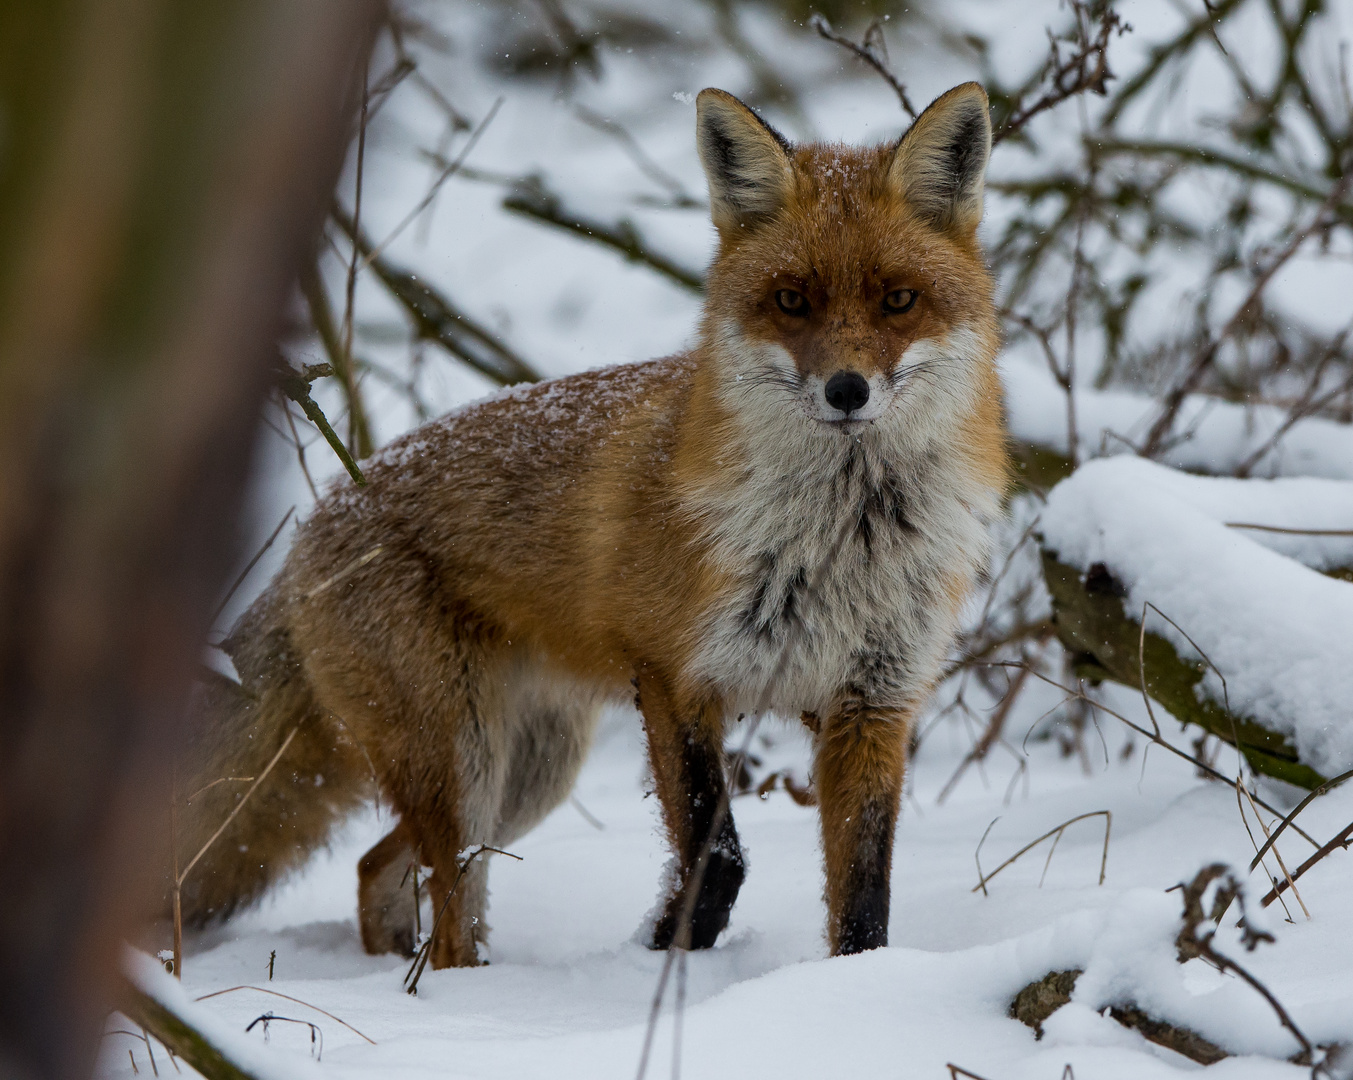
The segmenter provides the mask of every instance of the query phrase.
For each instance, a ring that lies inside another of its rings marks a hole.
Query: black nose
[[[868,401],[870,392],[868,383],[858,372],[842,371],[833,375],[827,382],[825,388],[825,399],[830,406],[848,415],[864,406]]]

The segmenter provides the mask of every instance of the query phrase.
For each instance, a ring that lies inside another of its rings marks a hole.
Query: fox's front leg
[[[723,746],[723,710],[717,702],[686,700],[671,691],[664,679],[653,675],[640,675],[637,698],[646,730],[651,766],[665,824],[678,865],[678,882],[655,926],[651,946],[659,950],[675,945],[687,948],[710,948],[726,925],[745,873],[745,865],[726,794]],[[688,899],[702,854],[706,857],[693,902]],[[682,934],[684,917],[689,910],[689,935]]]
[[[825,860],[829,944],[833,955],[855,953],[887,945],[890,902],[890,878],[893,838],[906,762],[910,714],[902,711],[873,709],[856,701],[844,705],[822,727],[817,737],[815,768]]]

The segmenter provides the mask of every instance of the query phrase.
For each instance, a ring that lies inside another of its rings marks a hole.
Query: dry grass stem
[[[245,990],[254,991],[283,999],[310,1009],[325,1016],[351,1031],[369,1044],[376,1045],[375,1041],[342,1019],[324,1009],[298,998],[277,991],[248,984],[243,984],[202,995],[193,1000],[199,1002],[234,992]]]
[[[335,585],[341,582],[379,557],[385,550],[384,545],[376,545],[360,556],[353,560],[331,576],[323,581],[313,589],[298,596],[298,601],[307,601],[323,593]]]
[[[984,874],[978,860],[979,883],[970,890],[974,893],[980,891],[989,896],[986,886],[994,877],[1044,840],[1054,837],[1053,851],[1064,832],[1071,824],[1097,816],[1105,816],[1104,838],[1098,884],[1102,886],[1105,880],[1112,819],[1111,811],[1106,809],[1082,814],[1071,818],[1027,844],[1001,864],[989,874]],[[992,826],[990,824],[982,836],[984,841]],[[1050,863],[1052,851],[1049,851],[1048,862]],[[1044,876],[1048,868],[1045,862]],[[981,846],[979,841],[978,854]]]
[[[1069,699],[1083,701],[1095,710],[1102,711],[1162,748],[1182,759],[1191,763],[1201,772],[1230,786],[1235,786],[1235,781],[1196,756],[1179,749],[1160,736],[1136,723],[1103,703],[1087,695],[1082,691],[1069,688],[1030,666],[1031,674],[1066,694]],[[1317,849],[1320,843],[1294,823],[1290,826]],[[1252,796],[1258,804],[1276,816],[1281,816],[1281,812],[1257,796]],[[991,666],[1020,667],[1018,662],[991,662]]]
[[[175,883],[175,889],[181,888],[182,884],[194,867],[231,823],[261,784],[265,780],[291,743],[299,731],[299,726],[295,726],[288,734],[265,768],[218,828],[202,846],[187,865],[177,876]]]
[[[1336,849],[1347,850],[1353,843],[1353,821],[1338,834],[1324,845],[1320,846],[1316,852],[1302,864],[1298,868],[1291,876],[1293,881],[1300,879],[1306,872]],[[1287,882],[1278,882],[1261,901],[1261,906],[1266,907],[1276,900],[1287,887]]]
[[[500,854],[521,862],[521,857],[507,851],[484,844],[480,844],[468,852],[459,863],[457,876],[439,908],[428,936],[421,946],[404,978],[406,993],[416,996],[418,984],[429,960],[439,926],[450,902],[466,872],[475,860],[488,853]]]

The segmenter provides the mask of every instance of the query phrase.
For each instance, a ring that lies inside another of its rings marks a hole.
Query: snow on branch
[[[166,974],[155,959],[128,949],[123,966],[126,979],[121,993],[120,1010],[208,1080],[304,1080],[322,1075],[309,1061],[271,1051],[228,1025],[206,1007],[192,1001],[177,980]]]
[[[1254,770],[1309,788],[1353,765],[1353,729],[1345,708],[1353,693],[1353,645],[1344,629],[1353,621],[1353,587],[1324,573],[1353,564],[1353,541],[1338,527],[1353,521],[1353,484],[1307,478],[1271,481],[1197,478],[1134,457],[1092,461],[1052,491],[1042,521],[1044,575],[1052,598],[1058,632],[1084,677],[1106,678],[1145,691],[1183,722],[1193,723],[1240,749]]]

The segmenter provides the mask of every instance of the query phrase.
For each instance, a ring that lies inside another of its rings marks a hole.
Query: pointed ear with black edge
[[[982,216],[985,173],[991,149],[991,132],[988,97],[980,84],[971,81],[947,91],[922,112],[899,143],[889,174],[891,185],[924,220],[941,231],[967,235],[975,230]]]
[[[702,91],[697,98],[697,143],[699,155],[708,180],[713,222],[721,231],[754,225],[771,217],[787,200],[792,184],[791,147],[787,140],[738,99],[721,90],[710,88]]]

